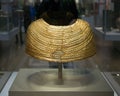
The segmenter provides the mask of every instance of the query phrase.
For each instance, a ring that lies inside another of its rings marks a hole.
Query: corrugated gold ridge
[[[71,61],[83,59],[91,56],[95,54],[96,52],[94,40],[94,36],[92,30],[90,26],[86,21],[79,19],[76,20],[76,22],[70,25],[63,26],[59,26],[51,25],[46,22],[42,19],[41,19],[34,21],[29,27],[27,31],[26,46],[26,50],[27,54],[28,54],[34,57],[39,59],[51,61],[58,62],[69,62]]]

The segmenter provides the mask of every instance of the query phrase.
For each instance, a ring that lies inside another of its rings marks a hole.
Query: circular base
[[[39,87],[37,86],[43,87],[41,86],[48,87],[52,87],[57,88],[57,87],[61,88],[59,87],[64,88],[62,87],[67,88],[69,88],[78,87],[90,84],[93,82],[94,78],[93,74],[89,71],[87,70],[86,72],[82,73],[81,73],[78,71],[73,71],[69,70],[68,72],[68,70],[64,72],[63,76],[63,80],[61,84],[60,84],[58,79],[58,75],[57,71],[44,71],[35,73],[29,76],[27,80],[28,80],[29,84],[33,87]]]

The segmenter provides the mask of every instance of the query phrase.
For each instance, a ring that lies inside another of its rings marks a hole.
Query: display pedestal
[[[79,75],[79,71],[75,72],[71,72],[74,70],[70,69],[64,69],[63,72],[64,84],[62,85],[58,85],[56,81],[57,69],[21,69],[18,74],[12,86],[9,91],[9,96],[114,96],[114,93],[105,80],[101,74],[98,70],[93,70],[89,72],[86,72],[86,75],[81,75],[81,72]]]

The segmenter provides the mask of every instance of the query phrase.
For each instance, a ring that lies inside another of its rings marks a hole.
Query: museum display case
[[[18,17],[17,16],[16,14],[15,18],[12,12],[12,6],[11,8],[12,5],[10,1],[9,2],[5,1],[1,1],[1,5],[0,16],[0,23],[1,21],[0,26],[0,40],[9,40],[15,36],[18,32],[19,27],[18,29],[18,23],[17,22],[19,21],[14,21],[18,19],[14,19]]]
[[[49,62],[49,66],[51,64],[55,65],[48,69],[41,68],[36,68],[20,69],[16,78],[11,87],[9,91],[9,95],[12,96],[24,96],[29,95],[41,96],[45,95],[46,96],[50,95],[59,96],[67,96],[65,95],[74,96],[72,95],[80,96],[78,95],[87,96],[113,96],[114,92],[107,82],[106,82],[104,78],[98,69],[94,68],[91,67],[89,63],[86,62],[86,60],[96,54],[96,50],[93,32],[91,26],[85,21],[77,18],[72,24],[66,23],[68,22],[66,17],[69,15],[65,14],[69,11],[64,11],[58,10],[59,8],[58,7],[61,3],[54,1],[49,1],[50,4],[55,3],[53,4],[58,4],[57,8],[58,8],[57,11],[52,8],[53,7],[51,4],[49,12],[48,9],[42,16],[44,17],[31,23],[27,30],[26,42],[25,51],[28,55],[37,59],[44,60]],[[76,60],[81,61],[81,62],[81,65],[79,61],[76,67],[74,63],[72,68],[68,67],[66,69],[65,64],[69,65],[69,62],[73,62],[78,61]],[[68,2],[65,2],[63,7],[62,10],[66,7]],[[71,12],[72,15],[69,16],[75,16]],[[63,22],[61,23],[62,20],[64,20],[64,24]],[[83,60],[85,61],[83,63],[82,60]],[[62,15],[59,13],[63,13]],[[22,78],[22,80],[19,79]],[[61,21],[58,20],[60,19]]]
[[[99,34],[103,39],[108,40],[114,41],[118,41],[120,40],[120,36],[119,23],[119,18],[120,14],[118,13],[120,13],[119,6],[120,8],[120,3],[119,1],[111,0],[102,0],[98,2],[99,12],[97,15],[97,21],[96,19],[97,25],[96,23],[95,29],[98,35]],[[100,25],[99,23],[100,21]]]
[[[119,18],[116,18],[118,12],[115,7],[116,1],[119,5],[119,0],[75,0],[76,2],[79,13],[78,19],[82,19],[88,22],[93,30],[93,33],[95,37],[96,49],[96,53],[94,56],[95,50],[92,43],[88,41],[92,39],[92,35],[86,33],[82,34],[77,31],[76,32],[77,28],[82,30],[83,27],[79,28],[80,24],[73,28],[74,24],[70,26],[70,29],[68,25],[66,29],[61,26],[58,28],[50,25],[45,20],[41,19],[38,26],[34,25],[29,29],[30,32],[34,32],[29,34],[30,38],[29,39],[27,35],[28,42],[26,39],[22,46],[15,46],[12,42],[12,51],[10,52],[7,51],[2,53],[5,57],[1,59],[1,53],[0,56],[0,60],[4,59],[5,63],[0,63],[0,95],[3,96],[63,96],[107,96],[119,96],[120,94],[119,89],[120,91],[120,69],[119,64],[120,52],[119,39],[120,41],[119,22]],[[22,10],[24,4],[24,0],[18,0],[20,9],[15,9],[17,13],[17,18],[16,20],[15,15],[11,14],[11,11],[7,12],[4,10],[11,10],[10,6],[14,0],[10,0],[10,2],[4,3],[8,0],[2,0],[3,5],[1,6],[0,15],[0,40],[9,40],[19,33],[19,35],[27,37],[25,36],[28,34],[24,34],[21,29],[24,27],[23,20],[23,14],[24,10]],[[27,50],[28,50],[29,55],[25,53],[25,48],[26,44],[28,46]],[[76,54],[80,56],[81,60],[77,60]],[[79,47],[75,46],[80,42]],[[77,20],[75,24],[79,24]],[[65,55],[66,57],[60,58]],[[114,17],[118,21],[115,21]],[[59,33],[55,32],[59,30]],[[38,35],[37,32],[41,32]],[[85,29],[88,31],[90,29]],[[57,36],[53,38],[52,36]],[[88,50],[84,52],[87,48]],[[74,35],[74,38],[71,36]],[[81,34],[81,36],[77,35]],[[44,32],[40,31],[43,30]],[[29,1],[35,1],[31,0]],[[74,32],[74,34],[71,33]]]
[[[11,16],[1,14],[0,17],[0,23],[1,21],[0,28],[1,32],[3,32],[11,30],[13,27],[13,25],[11,21],[12,21],[11,18]],[[7,28],[6,26],[7,24]]]
[[[108,40],[119,41],[120,39],[119,21],[120,15],[120,9],[119,11],[120,6],[120,2],[116,0],[90,0],[92,1],[88,0],[79,0],[78,3],[79,17],[87,21],[92,25],[90,26],[93,26],[97,35],[99,35],[104,39]]]

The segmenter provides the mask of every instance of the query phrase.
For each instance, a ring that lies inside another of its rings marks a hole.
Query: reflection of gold
[[[40,19],[38,20],[33,22],[29,27],[27,33],[26,50],[26,52],[30,55],[39,59],[40,59],[57,62],[67,62],[75,60],[83,59],[91,56],[95,54],[96,51],[95,50],[94,40],[92,31],[88,23],[85,21],[78,19],[77,18],[76,22],[71,25],[63,26],[59,26],[51,25],[46,22],[42,19]]]

